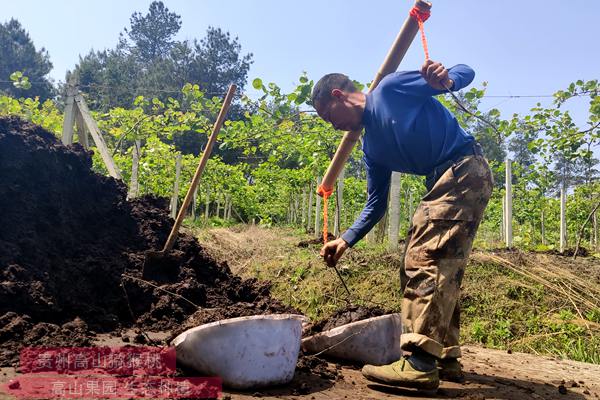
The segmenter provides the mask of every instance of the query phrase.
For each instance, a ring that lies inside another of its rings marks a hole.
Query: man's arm
[[[456,91],[465,88],[473,81],[475,74],[474,70],[468,66],[463,64],[459,64],[454,66],[449,69],[445,69],[441,64],[428,60],[420,71],[411,71],[394,74],[386,84],[390,89],[416,96],[429,97],[445,93],[446,91],[445,86],[447,85],[451,91]]]
[[[341,236],[351,247],[366,235],[381,218],[385,213],[386,209],[390,184],[391,170],[377,165],[371,162],[366,157],[364,158],[366,165],[367,175],[368,197],[367,202],[361,214],[351,227]]]

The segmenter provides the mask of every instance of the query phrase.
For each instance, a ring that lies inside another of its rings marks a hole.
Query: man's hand
[[[325,244],[321,249],[320,254],[329,267],[334,267],[343,254],[349,246],[347,242],[341,238],[339,238]]]
[[[454,82],[449,78],[448,71],[441,63],[430,60],[426,60],[421,69],[421,73],[423,77],[432,88],[439,90],[445,90],[448,88],[452,88]]]

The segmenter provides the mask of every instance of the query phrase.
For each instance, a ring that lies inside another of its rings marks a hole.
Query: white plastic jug
[[[260,315],[228,319],[202,325],[188,330],[177,336],[171,343],[176,349],[177,361],[207,376],[220,376],[224,386],[236,389],[247,389],[289,383],[293,378],[300,348],[303,316],[290,314],[275,314],[273,315]]]
[[[383,365],[399,360],[402,354],[400,347],[401,323],[401,315],[396,313],[371,318],[340,326],[309,337],[302,340],[302,348],[309,353],[318,353],[342,359],[366,364]]]

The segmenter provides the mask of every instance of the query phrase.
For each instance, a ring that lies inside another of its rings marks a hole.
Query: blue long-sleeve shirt
[[[445,92],[431,87],[418,71],[392,73],[385,77],[371,93],[366,95],[366,103],[362,121],[365,128],[363,139],[363,149],[367,175],[368,197],[367,202],[361,214],[351,227],[341,237],[351,246],[363,238],[384,215],[387,205],[391,172],[395,171],[419,175],[429,175],[435,167],[445,162],[474,141],[473,137],[465,132],[459,125],[456,119],[434,96]],[[475,73],[470,67],[460,64],[449,69],[449,77],[455,82],[451,90],[459,90],[469,85],[473,80]]]

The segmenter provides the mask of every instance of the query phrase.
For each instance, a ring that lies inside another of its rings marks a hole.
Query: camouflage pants
[[[460,310],[459,306],[460,288],[465,268],[477,230],[492,191],[493,181],[490,169],[485,159],[478,155],[470,155],[459,160],[444,172],[429,192],[425,195],[414,214],[406,243],[404,266],[401,270],[401,284],[404,296],[402,303],[402,324],[401,349],[413,352],[417,347],[439,358],[457,358],[461,356],[459,344],[459,326]]]

